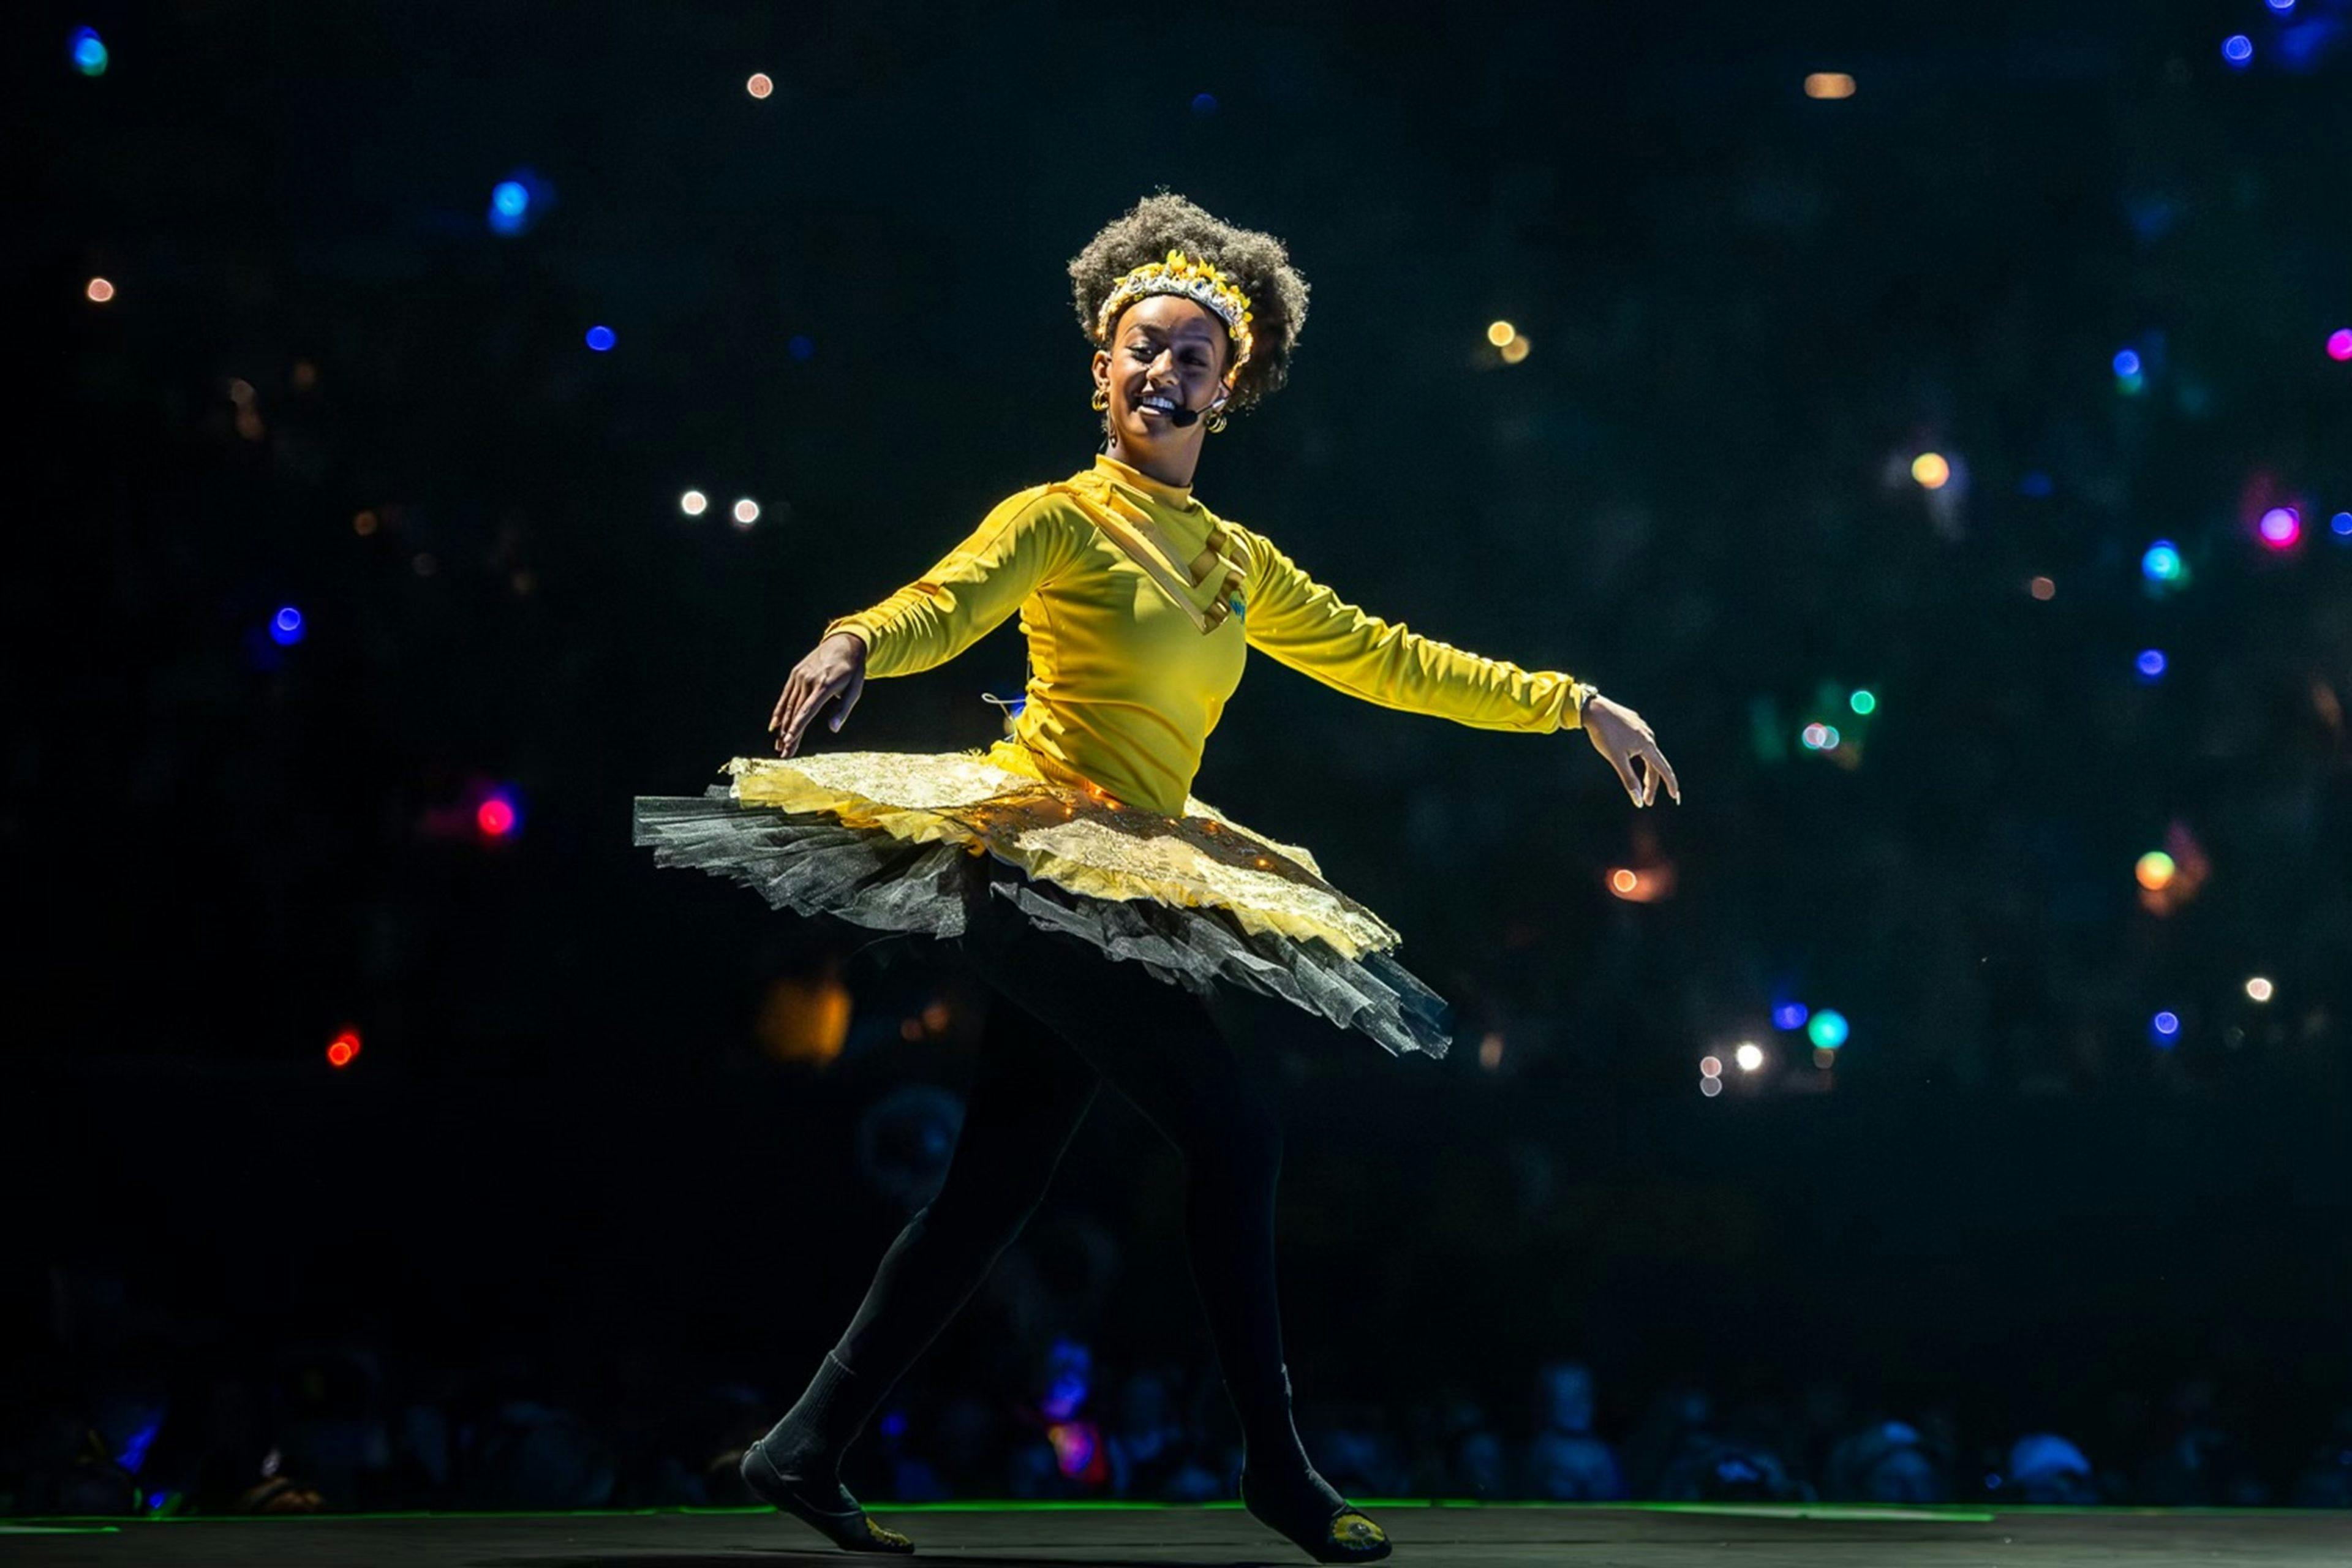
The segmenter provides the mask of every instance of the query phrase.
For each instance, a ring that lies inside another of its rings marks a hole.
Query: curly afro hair
[[[1269,234],[1225,224],[1185,198],[1162,189],[1104,227],[1069,264],[1076,315],[1090,342],[1100,309],[1119,279],[1133,268],[1162,258],[1172,248],[1208,261],[1234,279],[1250,298],[1253,352],[1237,378],[1227,406],[1234,412],[1259,403],[1286,384],[1293,352],[1306,312],[1309,286],[1289,261],[1283,241]]]

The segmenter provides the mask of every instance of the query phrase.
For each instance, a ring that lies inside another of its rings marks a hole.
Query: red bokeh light
[[[347,1067],[360,1053],[362,1047],[361,1037],[356,1029],[345,1029],[334,1037],[327,1048],[326,1055],[330,1065],[338,1068]]]
[[[495,837],[505,837],[515,827],[516,813],[511,804],[500,796],[492,796],[480,803],[476,814],[477,826],[483,834]]]

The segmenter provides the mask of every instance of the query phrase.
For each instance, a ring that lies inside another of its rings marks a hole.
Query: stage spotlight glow
[[[1723,1082],[1719,1077],[1702,1077],[1700,1090],[1704,1096],[1712,1099],[1721,1094],[1723,1090]]]
[[[1843,1014],[1832,1009],[1822,1009],[1813,1014],[1807,1026],[1808,1037],[1813,1045],[1822,1049],[1833,1051],[1842,1047],[1850,1037],[1850,1025]]]
[[[1877,700],[1873,692],[1866,689],[1857,689],[1849,696],[1849,706],[1855,714],[1866,716],[1872,714],[1877,706]]]
[[[1612,891],[1622,896],[1630,896],[1640,889],[1640,877],[1633,869],[1621,868],[1611,872],[1610,884]]]
[[[2273,982],[2263,976],[2253,976],[2246,981],[2244,988],[2247,995],[2256,1003],[2268,1003],[2275,993]]]
[[[2263,513],[2258,525],[2258,531],[2263,542],[2273,550],[2285,550],[2297,542],[2301,534],[2300,516],[2293,508],[2273,508]]]
[[[2127,348],[2117,353],[2113,358],[2112,364],[2114,374],[2119,377],[2137,375],[2140,374],[2142,369],[2141,356],[2135,351]]]
[[[1500,356],[1507,364],[1518,364],[1528,358],[1531,351],[1530,341],[1525,335],[1517,335],[1500,347]]]
[[[1772,1015],[1776,1027],[1785,1030],[1793,1030],[1805,1026],[1811,1013],[1804,1004],[1792,1002],[1777,1005]]]
[[[709,504],[708,497],[698,489],[689,489],[682,493],[679,500],[680,510],[687,516],[698,517],[706,513]]]
[[[761,509],[757,501],[750,498],[742,498],[734,502],[731,510],[732,521],[738,527],[748,528],[757,521],[761,514]]]
[[[2326,353],[2331,359],[2339,363],[2352,362],[2352,328],[2336,330],[2329,335],[2326,342]]]
[[[2168,1010],[2157,1012],[2151,1021],[2151,1026],[2155,1034],[2168,1039],[2177,1036],[2180,1028],[2180,1022],[2176,1014]]]
[[[1517,334],[1514,325],[1510,321],[1498,320],[1491,323],[1486,333],[1487,341],[1496,347],[1499,348],[1512,342]]]
[[[357,1049],[351,1036],[338,1036],[326,1048],[326,1058],[331,1066],[339,1069],[347,1067],[356,1057]]]
[[[585,336],[586,344],[593,352],[603,353],[608,352],[615,345],[616,336],[611,328],[597,324],[589,329]]]
[[[108,279],[102,277],[93,277],[88,282],[85,289],[86,298],[93,303],[106,303],[113,300],[116,292],[115,286]]]
[[[2056,585],[2053,580],[2046,576],[2037,576],[2030,580],[2027,590],[2038,601],[2048,601],[2054,597]]]
[[[2177,549],[2170,541],[2158,540],[2145,552],[2140,563],[2144,577],[2154,583],[2169,583],[2177,581],[2181,576],[2182,562]]]
[[[508,180],[495,184],[492,195],[492,205],[497,212],[507,217],[520,217],[528,210],[529,194],[527,188],[519,181]]]
[[[2331,520],[2331,531],[2340,538],[2352,537],[2352,510],[2336,513]]]
[[[1930,489],[1939,489],[1949,480],[1951,469],[1948,460],[1938,453],[1928,452],[1918,455],[1913,461],[1910,471],[1915,480],[1924,488]]]
[[[104,74],[109,63],[109,53],[99,35],[93,28],[84,26],[76,29],[71,37],[70,56],[75,68],[81,74],[92,78]]]
[[[518,235],[529,227],[534,217],[534,207],[546,205],[540,198],[549,194],[528,169],[520,169],[494,185],[487,216],[488,224],[494,232],[505,236]]]
[[[2148,851],[2139,858],[2135,866],[2135,878],[2142,887],[2151,891],[2158,891],[2169,885],[2177,872],[2177,865],[2170,855],[2161,850]]]
[[[1720,1058],[1711,1054],[1702,1058],[1699,1067],[1703,1077],[1709,1078],[1717,1078],[1722,1075],[1724,1065]]]
[[[1834,750],[1840,743],[1841,735],[1834,726],[1817,721],[1806,725],[1801,732],[1801,742],[1807,749],[1818,751]]]
[[[269,634],[273,641],[280,647],[289,647],[299,643],[303,639],[306,630],[304,618],[299,609],[289,605],[279,609],[272,618],[269,625]]]
[[[1843,100],[1853,96],[1857,86],[1850,74],[1834,72],[1814,72],[1804,79],[1804,91],[1810,99],[1828,100]]]
[[[1764,1054],[1760,1047],[1752,1042],[1742,1042],[1735,1048],[1734,1058],[1740,1070],[1747,1072],[1756,1071],[1764,1064]]]
[[[2246,35],[2231,35],[2221,47],[2224,59],[2234,67],[2242,67],[2251,61],[2254,51],[2252,41]]]
[[[2142,651],[2137,658],[2135,662],[2137,672],[2146,680],[2154,680],[2160,678],[2168,667],[2166,655],[2160,650],[2151,648]]]
[[[765,100],[772,94],[774,83],[767,74],[756,71],[746,79],[745,88],[748,94],[755,100]]]

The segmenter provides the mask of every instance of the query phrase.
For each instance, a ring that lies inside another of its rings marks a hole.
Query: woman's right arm
[[[1080,544],[1069,509],[1048,490],[1020,492],[996,506],[974,531],[919,577],[866,610],[827,623],[818,647],[793,670],[770,721],[781,755],[793,755],[802,730],[825,701],[839,695],[845,699],[830,727],[838,731],[866,676],[886,677],[917,673],[947,662],[1009,617],[1027,595],[1069,563]]]

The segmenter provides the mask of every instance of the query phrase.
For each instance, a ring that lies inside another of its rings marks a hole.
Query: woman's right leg
[[[907,1370],[961,1309],[1034,1210],[1100,1086],[1095,1068],[1047,1027],[998,994],[990,998],[975,1075],[958,1140],[938,1194],[910,1217],[882,1258],[859,1309],[793,1408],[746,1458],[746,1479],[772,1501],[786,1505],[760,1481],[778,1479],[775,1492],[789,1488],[821,1511],[856,1509],[838,1479],[838,1459]]]

